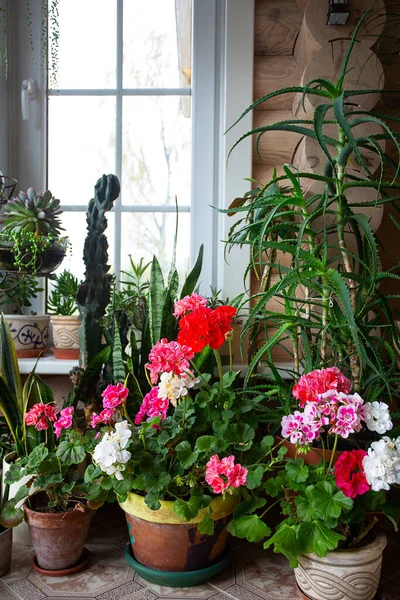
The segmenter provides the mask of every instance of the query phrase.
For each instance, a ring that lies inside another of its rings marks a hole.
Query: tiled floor
[[[14,543],[12,568],[9,574],[0,579],[0,600],[57,600],[68,599],[81,600],[90,598],[100,600],[181,600],[185,599],[204,600],[296,600],[302,598],[296,589],[293,573],[284,557],[262,550],[261,545],[233,542],[233,560],[231,565],[208,584],[191,588],[170,588],[149,584],[138,576],[127,564],[123,556],[123,549],[127,541],[127,532],[123,515],[116,507],[108,507],[105,511],[99,512],[94,519],[86,546],[90,549],[92,555],[89,567],[80,573],[63,578],[56,578],[39,575],[31,567],[33,552],[31,548],[18,543]],[[400,583],[398,572],[400,561],[400,545],[393,536],[385,552],[382,586],[375,600],[400,600]]]

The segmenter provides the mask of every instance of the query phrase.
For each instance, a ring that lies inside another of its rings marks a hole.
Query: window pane
[[[168,273],[172,257],[176,218],[175,214],[171,213],[122,213],[121,260],[121,269],[129,271],[129,254],[135,263],[143,257],[146,262],[150,262],[155,253],[166,277]],[[179,274],[181,283],[188,270],[190,254],[190,213],[179,213],[178,228],[178,237],[176,253],[176,264]]]
[[[93,196],[95,183],[101,175],[115,172],[115,99],[106,97],[61,97],[51,96],[49,100],[48,164],[48,187],[60,200],[62,205],[69,204],[86,206]]]
[[[123,204],[158,205],[172,205],[176,195],[179,206],[190,205],[191,147],[191,120],[184,114],[180,97],[126,97],[123,101],[122,194]]]
[[[80,280],[83,278],[85,267],[83,260],[83,252],[84,244],[87,232],[86,227],[86,212],[64,212],[62,216],[62,225],[66,231],[62,233],[70,238],[70,246],[64,259],[57,272],[58,273],[68,268]],[[109,245],[108,250],[110,266],[114,263],[114,231],[115,217],[113,213],[107,213],[108,226],[105,232]],[[113,268],[109,271],[113,273]]]
[[[53,83],[56,70],[57,87],[61,89],[103,88],[116,88],[116,0],[58,0],[59,14],[58,21],[59,27],[58,60],[54,61],[53,52],[49,51],[49,81]],[[52,48],[51,41],[52,27],[50,14],[49,26],[50,44],[50,51]]]
[[[124,0],[124,48],[123,84],[125,88],[168,87],[167,88],[187,87],[190,83],[190,44],[191,0],[153,0],[147,3],[140,0]]]

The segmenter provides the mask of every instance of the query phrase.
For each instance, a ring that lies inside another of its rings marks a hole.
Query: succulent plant
[[[30,187],[25,194],[22,190],[18,196],[10,200],[4,207],[2,217],[2,222],[4,225],[4,232],[17,234],[22,233],[32,233],[36,236],[49,236],[58,237],[62,228],[59,216],[62,212],[59,200],[55,198],[49,190],[46,191],[42,194],[38,194],[34,188]]]

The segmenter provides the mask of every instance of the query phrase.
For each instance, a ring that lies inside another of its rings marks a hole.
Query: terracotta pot
[[[330,598],[337,600],[372,600],[376,594],[380,579],[382,559],[382,554],[387,542],[385,533],[378,533],[375,539],[372,543],[360,548],[352,550],[341,550],[329,552],[324,558],[319,558],[315,553],[299,556],[299,566],[294,569],[296,581],[303,594],[311,600],[326,600]]]
[[[13,541],[28,545],[32,545],[32,540],[29,528],[27,523],[23,520],[20,524],[13,528]],[[1,496],[4,492],[4,479],[7,472],[8,472],[12,465],[18,457],[17,452],[11,452],[3,457],[2,467]],[[31,481],[32,475],[28,475],[21,478],[17,483],[12,483],[9,487],[9,498],[13,498],[21,487]],[[23,500],[16,506],[21,507],[23,504]]]
[[[201,510],[197,516],[189,522],[184,521],[178,518],[174,511],[172,501],[161,501],[161,509],[154,511],[150,510],[146,505],[143,497],[130,492],[126,501],[120,505],[125,511],[133,554],[136,560],[145,566],[160,571],[177,572],[194,571],[207,568],[222,559],[225,550],[228,534],[225,528],[236,505],[236,499],[231,496],[225,498],[219,497],[214,499],[211,504],[213,511],[211,516],[215,522],[214,535],[199,534],[197,526],[208,509]]]
[[[321,448],[315,449],[311,448],[308,453],[304,454],[297,453],[296,445],[286,440],[284,440],[282,444],[284,446],[288,449],[286,456],[288,458],[303,458],[305,464],[310,465],[314,464],[318,464],[322,462],[322,457],[323,453]],[[332,450],[325,450],[325,459],[328,463],[330,461],[332,454]],[[333,461],[333,465],[338,459],[342,455],[342,451],[335,451]],[[277,440],[279,442],[283,439],[278,437]]]
[[[6,529],[0,532],[0,577],[4,576],[5,574],[9,572],[11,566],[12,548],[12,529]]]
[[[31,358],[38,357],[40,353],[44,351],[47,346],[49,335],[49,329],[50,317],[45,315],[5,315],[9,325],[18,358]]]
[[[55,571],[71,568],[80,561],[90,524],[94,511],[80,504],[80,509],[75,509],[65,513],[50,513],[34,511],[34,508],[47,499],[45,492],[40,492],[31,496],[30,503],[33,508],[29,508],[26,503],[24,504],[25,518],[30,528],[34,548],[38,565],[43,569]]]
[[[81,322],[77,316],[59,316],[53,315],[50,319],[54,348],[52,348],[55,358],[60,359],[78,359],[80,354],[79,337],[79,329]]]

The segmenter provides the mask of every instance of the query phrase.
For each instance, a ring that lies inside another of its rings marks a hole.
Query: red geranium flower
[[[215,309],[211,309],[206,307],[200,307],[192,312],[182,317],[179,322],[179,326],[178,343],[192,348],[194,352],[201,352],[207,345],[216,350],[218,350],[226,340],[226,335],[232,331],[232,322],[236,312],[236,308],[229,306],[220,306]]]
[[[362,464],[363,458],[367,455],[366,451],[359,449],[360,450],[344,451],[336,462],[334,469],[336,484],[345,496],[352,498],[365,493],[370,489],[366,479]]]
[[[292,392],[294,397],[300,401],[300,406],[304,406],[306,402],[313,402],[317,401],[319,395],[331,390],[348,394],[351,389],[351,381],[345,377],[337,367],[332,367],[320,370],[315,370],[307,374],[301,376],[298,382],[293,388]]]

